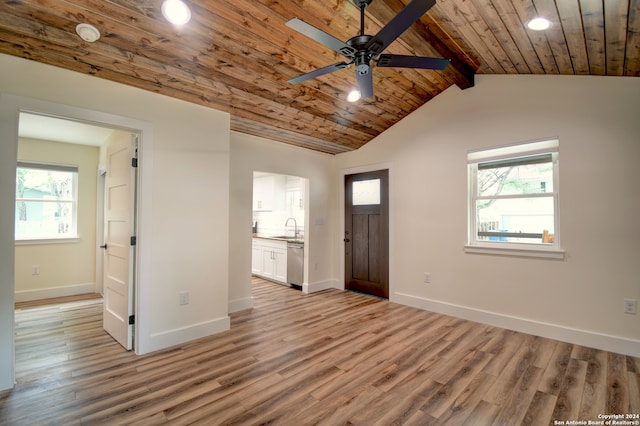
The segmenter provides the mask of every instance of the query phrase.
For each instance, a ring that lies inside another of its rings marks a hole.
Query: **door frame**
[[[81,108],[2,92],[0,96],[0,140],[5,146],[0,148],[2,160],[0,165],[8,166],[0,181],[0,197],[5,198],[12,194],[12,202],[0,203],[9,206],[3,212],[0,224],[0,252],[3,258],[0,276],[0,311],[11,313],[7,321],[0,321],[0,390],[12,388],[15,382],[15,326],[13,320],[15,293],[14,271],[15,247],[13,232],[15,187],[15,166],[17,157],[19,114],[25,112],[45,115],[118,129],[139,134],[139,167],[137,211],[138,237],[136,264],[135,310],[136,314],[135,332],[138,337],[135,353],[142,354],[150,351],[150,320],[147,316],[147,307],[151,300],[151,252],[144,244],[144,240],[140,235],[151,235],[151,221],[140,221],[141,217],[152,210],[153,145],[154,135],[152,124],[138,119]]]
[[[104,223],[105,217],[104,211],[105,207],[105,196],[106,172],[100,168],[97,172],[96,213],[96,242],[97,246],[102,246],[104,243],[105,237],[104,233],[105,229]],[[104,254],[100,247],[96,247],[96,264],[95,291],[104,296],[104,279],[103,275],[104,271]]]
[[[388,243],[389,247],[388,259],[389,287],[389,301],[394,301],[395,297],[394,288],[395,242],[394,224],[395,212],[393,200],[394,191],[393,190],[394,178],[393,163],[386,162],[384,163],[378,163],[342,169],[340,171],[340,178],[338,184],[338,195],[339,199],[338,210],[340,213],[338,232],[336,239],[336,243],[339,247],[338,253],[339,255],[338,264],[340,277],[337,288],[344,290],[346,269],[345,260],[345,245],[343,241],[345,233],[345,176],[355,174],[370,172],[387,169],[388,171],[388,189],[389,201],[388,205],[389,225],[389,239]]]

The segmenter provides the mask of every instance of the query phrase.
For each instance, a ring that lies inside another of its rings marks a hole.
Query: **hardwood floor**
[[[536,337],[411,308],[368,296],[334,290],[307,295],[292,289],[258,279],[254,281],[254,309],[232,314],[231,331],[140,357],[125,351],[101,329],[101,299],[79,300],[48,306],[23,306],[16,310],[16,342],[17,384],[14,389],[0,394],[0,425],[186,424],[219,425],[271,424],[278,425],[442,425],[487,425],[552,424],[556,421],[599,420],[602,414],[640,414],[640,359]]]

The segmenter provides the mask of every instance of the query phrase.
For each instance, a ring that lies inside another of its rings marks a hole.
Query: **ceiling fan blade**
[[[377,33],[367,44],[366,49],[372,51],[372,57],[376,57],[384,50],[414,23],[432,7],[436,4],[436,0],[413,0],[402,10]]]
[[[317,28],[297,18],[293,18],[285,23],[287,26],[337,52],[350,59],[354,57],[356,50],[344,42]]]
[[[356,68],[356,77],[358,84],[361,98],[368,98],[374,95],[372,70],[370,66],[366,73],[361,71]]]
[[[439,70],[443,70],[450,63],[450,59],[425,57],[404,55],[382,54],[377,61],[377,66],[382,67],[414,68]]]
[[[288,80],[289,84],[296,84],[304,81],[310,79],[326,74],[342,69],[347,68],[351,65],[344,62],[339,62],[334,64],[321,68]]]

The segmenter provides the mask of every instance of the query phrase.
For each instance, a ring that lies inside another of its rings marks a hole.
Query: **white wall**
[[[394,217],[390,225],[392,258],[390,281],[391,300],[506,327],[640,356],[640,315],[623,314],[623,298],[640,299],[640,223],[640,143],[638,137],[640,133],[640,79],[607,77],[533,76],[482,76],[477,76],[476,87],[463,91],[452,87],[359,150],[336,156],[337,170],[384,162],[391,165],[390,200]],[[466,154],[471,150],[556,136],[560,139],[560,219],[562,247],[567,253],[564,261],[468,254],[463,253],[467,232],[467,177]],[[422,284],[423,272],[432,272],[432,284]],[[343,251],[337,244],[335,250],[339,264]],[[336,233],[336,242],[342,231],[340,225]]]
[[[74,242],[40,243],[21,242],[15,246],[15,293],[16,301],[35,300],[68,295],[95,292],[96,234],[96,207],[97,171],[99,147],[22,138],[18,145],[18,159],[25,161],[47,162],[78,166],[78,212],[77,223],[79,240]],[[41,274],[33,275],[31,271],[32,265],[39,265]]]
[[[14,229],[15,203],[4,201],[0,202],[0,390],[8,389],[14,385],[14,366],[15,362],[14,335],[14,263],[15,258],[14,239]],[[0,93],[0,199],[15,198],[16,167],[18,128],[18,112],[3,104],[3,97]]]
[[[231,132],[230,220],[229,227],[231,236],[229,250],[230,255],[229,288],[230,312],[251,307],[251,239],[253,171],[260,171],[308,178],[308,187],[306,193],[308,217],[308,223],[305,223],[305,263],[308,265],[304,279],[303,291],[313,291],[334,286],[336,274],[333,255],[331,251],[335,208],[332,195],[335,185],[335,177],[332,171],[333,156],[308,150],[241,133]]]
[[[0,92],[28,98],[28,102],[64,111],[88,111],[85,118],[94,117],[98,121],[131,129],[142,129],[141,164],[139,169],[142,181],[139,241],[140,258],[137,338],[138,352],[146,352],[229,328],[229,319],[227,315],[229,190],[229,115],[221,112],[96,78],[5,55],[0,55]],[[17,130],[17,113],[15,96],[0,95],[0,201],[0,297],[0,390],[13,384],[13,266],[14,254],[13,231],[13,208]],[[191,304],[179,306],[180,291],[189,291]]]

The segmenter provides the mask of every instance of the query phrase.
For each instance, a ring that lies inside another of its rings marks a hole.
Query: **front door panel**
[[[388,174],[388,170],[377,171],[345,176],[345,288],[378,296],[388,298],[389,294],[388,281]]]

